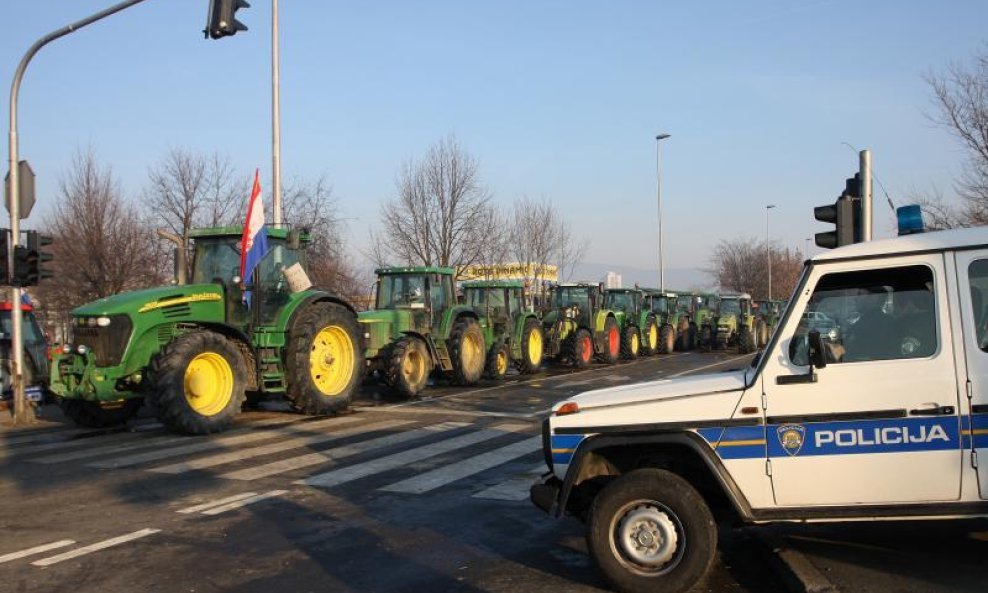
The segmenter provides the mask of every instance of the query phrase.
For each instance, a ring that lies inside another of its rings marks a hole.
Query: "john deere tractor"
[[[375,270],[378,277],[375,310],[360,313],[359,321],[368,339],[365,355],[371,371],[376,371],[387,386],[400,395],[409,398],[416,396],[426,387],[429,375],[435,368],[455,384],[472,385],[480,380],[484,371],[486,354],[494,339],[485,320],[473,308],[455,303],[454,268],[429,266],[425,267],[392,267]]]
[[[546,340],[546,355],[571,364],[580,368],[588,366],[596,355],[600,360],[608,364],[616,363],[620,355],[620,332],[615,311],[605,308],[602,287],[596,284],[582,283],[562,283],[553,288],[551,304],[553,308],[542,317]]]
[[[65,414],[84,426],[106,426],[126,422],[144,402],[149,404],[163,424],[178,433],[203,434],[226,430],[241,409],[247,392],[286,397],[296,409],[308,414],[326,414],[345,410],[362,376],[363,354],[356,314],[350,304],[333,293],[310,288],[305,270],[304,246],[309,242],[306,234],[281,228],[267,228],[269,249],[245,284],[239,276],[242,228],[226,227],[193,231],[194,261],[191,283],[127,292],[98,300],[73,310],[73,340],[52,360],[50,390],[58,396]]]
[[[655,289],[644,289],[646,307],[653,313],[659,328],[658,345],[658,352],[665,354],[672,353],[674,349],[687,350],[690,331],[688,316],[684,314],[677,305],[678,299],[677,293],[667,291],[665,292]]]
[[[644,292],[636,288],[615,288],[605,290],[605,307],[614,311],[621,333],[621,356],[626,359],[635,359],[641,354],[648,356],[654,355],[660,348],[660,334],[656,317],[648,306],[644,306]]]
[[[538,373],[542,365],[544,345],[544,337],[539,318],[532,309],[524,283],[520,281],[492,280],[467,282],[463,284],[464,303],[475,310],[486,322],[493,340],[488,350],[485,373],[490,379],[502,379],[511,365],[515,365],[522,374]]]
[[[756,317],[756,346],[760,348],[767,345],[769,337],[773,331],[779,320],[784,307],[784,301],[776,300],[759,300],[754,302],[753,306]]]
[[[752,312],[751,297],[746,293],[720,294],[720,302],[716,325],[717,329],[715,343],[716,348],[726,348],[730,346],[737,346],[739,353],[744,354],[752,352],[756,349],[755,334],[755,317]]]
[[[705,351],[709,351],[715,346],[716,332],[716,320],[719,303],[719,298],[716,294],[708,293],[690,293],[685,295],[680,294],[678,303],[683,309],[688,321],[689,342],[690,348],[699,348]]]

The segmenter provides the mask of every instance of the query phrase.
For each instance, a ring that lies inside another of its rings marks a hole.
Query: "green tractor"
[[[679,298],[677,293],[652,289],[644,289],[646,307],[652,312],[659,327],[658,346],[658,352],[664,354],[672,353],[676,349],[686,351],[689,346],[689,327],[688,316],[684,314],[678,305]]]
[[[541,369],[544,351],[544,337],[539,319],[530,306],[530,299],[523,282],[503,280],[465,282],[462,287],[465,305],[472,308],[485,320],[493,338],[487,356],[485,373],[489,378],[501,380],[513,363],[523,375],[535,373]]]
[[[699,348],[705,351],[709,351],[714,347],[715,337],[716,318],[719,304],[719,298],[716,294],[708,293],[693,292],[689,293],[680,293],[677,299],[677,306],[686,320],[687,332],[682,339],[686,344],[686,349],[692,349]]]
[[[542,317],[546,341],[546,355],[561,360],[565,360],[579,368],[588,367],[595,355],[606,364],[615,364],[620,356],[620,332],[615,312],[604,307],[602,286],[588,283],[562,283],[553,288],[551,304],[552,309]]]
[[[239,226],[193,230],[194,260],[191,283],[127,292],[98,300],[73,310],[73,343],[64,345],[52,360],[50,390],[59,397],[64,413],[82,426],[109,426],[126,422],[146,402],[169,429],[186,434],[214,433],[228,428],[241,409],[247,394],[286,396],[294,408],[308,414],[328,414],[345,410],[362,377],[363,353],[356,313],[350,304],[336,294],[309,288],[304,259],[308,235],[282,228],[267,227],[268,250],[245,285],[239,275],[242,230]],[[250,307],[246,303],[245,290],[249,290]]]
[[[656,317],[650,308],[644,305],[645,294],[642,290],[635,288],[616,288],[605,290],[604,307],[614,311],[621,333],[621,356],[626,359],[636,359],[640,354],[651,356],[657,353],[660,347],[660,334]]]
[[[716,321],[716,336],[714,347],[719,348],[726,348],[730,346],[737,346],[739,354],[746,354],[752,352],[756,349],[755,324],[755,317],[752,311],[752,304],[751,297],[748,293],[721,294],[718,314]]]
[[[457,304],[454,283],[455,269],[446,267],[427,266],[423,267],[392,267],[375,270],[378,277],[375,309],[359,313],[359,321],[368,339],[365,355],[370,370],[378,373],[388,387],[403,397],[413,398],[426,387],[430,373],[436,368],[457,385],[474,385],[480,380],[485,369],[485,359],[488,348],[494,340],[485,319],[470,307]]]
[[[779,320],[784,309],[785,302],[780,300],[759,300],[754,302],[753,306],[756,317],[756,344],[759,349],[766,346],[769,338]]]

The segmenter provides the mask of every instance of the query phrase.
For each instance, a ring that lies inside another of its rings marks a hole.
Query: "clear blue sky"
[[[805,248],[805,239],[824,227],[812,219],[812,207],[835,199],[858,158],[843,142],[874,151],[875,172],[898,203],[909,190],[939,185],[949,194],[963,157],[954,140],[925,117],[932,104],[923,75],[985,48],[988,2],[975,1],[801,1],[703,2],[540,0],[508,1],[281,1],[283,174],[328,177],[347,222],[350,246],[361,247],[377,219],[380,203],[394,195],[394,177],[401,163],[451,132],[480,161],[482,178],[506,207],[518,196],[549,197],[561,205],[578,233],[592,239],[586,261],[656,267],[655,133],[672,133],[662,147],[667,269],[706,266],[717,239],[765,235],[765,205],[772,202],[772,236],[789,246]],[[201,38],[208,0],[151,0],[45,47],[29,68],[20,97],[20,149],[38,175],[39,203],[27,226],[35,224],[56,195],[57,183],[78,147],[91,146],[133,196],[145,185],[147,169],[173,147],[227,154],[246,175],[257,166],[270,183],[270,3],[256,0],[239,15],[251,30],[215,42]],[[9,82],[24,50],[41,35],[111,4],[112,0],[7,1],[0,5],[0,83],[6,141]],[[876,236],[889,235],[890,210],[876,200]]]

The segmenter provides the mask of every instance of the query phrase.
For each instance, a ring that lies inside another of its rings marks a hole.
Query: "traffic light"
[[[836,225],[834,231],[815,233],[815,242],[817,246],[830,249],[863,241],[861,218],[860,176],[856,173],[855,176],[847,179],[844,192],[832,205],[819,206],[814,208],[814,219]]]
[[[5,286],[10,284],[10,272],[8,264],[9,244],[9,229],[0,229],[0,284]]]
[[[251,5],[246,0],[210,0],[206,29],[203,31],[206,36],[213,39],[218,39],[227,36],[231,36],[240,31],[249,30],[246,26],[235,18],[236,11],[242,8],[247,8]]]
[[[27,246],[14,246],[14,266],[12,282],[13,286],[37,286],[42,279],[52,277],[52,272],[45,267],[45,263],[51,261],[54,257],[43,248],[53,243],[50,236],[41,235],[36,231],[27,231]]]

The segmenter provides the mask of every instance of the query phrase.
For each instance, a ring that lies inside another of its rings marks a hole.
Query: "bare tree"
[[[382,205],[381,213],[382,233],[387,240],[378,242],[376,259],[397,263],[461,267],[481,263],[499,251],[491,243],[502,230],[496,227],[498,220],[489,192],[480,182],[478,162],[451,135],[432,145],[421,161],[410,161],[402,167],[397,180],[398,197]]]
[[[772,284],[772,297],[776,299],[789,297],[794,289],[803,266],[804,255],[801,251],[780,247],[773,242],[767,252],[765,242],[749,238],[741,238],[733,240],[721,240],[715,248],[711,261],[711,268],[706,270],[715,280],[722,290],[744,292],[751,294],[753,298],[764,299],[768,297],[768,260],[771,256]]]
[[[246,202],[249,197],[249,177],[236,172],[227,158],[215,153],[211,155],[198,154],[180,149],[171,149],[159,164],[148,170],[149,185],[144,189],[143,202],[147,208],[151,223],[182,237],[185,243],[187,263],[191,264],[192,253],[189,232],[195,228],[242,224]]]
[[[588,244],[586,240],[579,240],[574,237],[569,224],[562,216],[559,209],[547,198],[536,201],[526,196],[514,203],[510,228],[511,256],[524,266],[534,268],[536,273],[533,279],[538,286],[545,277],[545,273],[549,266],[557,265],[559,278],[564,280],[569,278],[575,266],[582,257]]]
[[[36,293],[46,306],[65,315],[73,308],[89,301],[126,291],[163,283],[166,279],[161,272],[166,253],[135,207],[126,201],[109,167],[100,167],[93,151],[76,153],[70,172],[60,181],[58,201],[43,223],[45,231],[53,237],[51,267],[54,273],[53,278],[42,282]]]
[[[988,45],[979,53],[974,55],[971,65],[950,64],[944,73],[927,75],[926,79],[932,90],[936,113],[930,116],[932,120],[952,133],[960,142],[966,154],[967,161],[961,177],[956,181],[956,189],[962,201],[960,208],[952,208],[934,198],[921,200],[925,210],[934,216],[938,213],[937,208],[941,206],[939,224],[948,223],[952,226],[975,226],[988,224]]]

